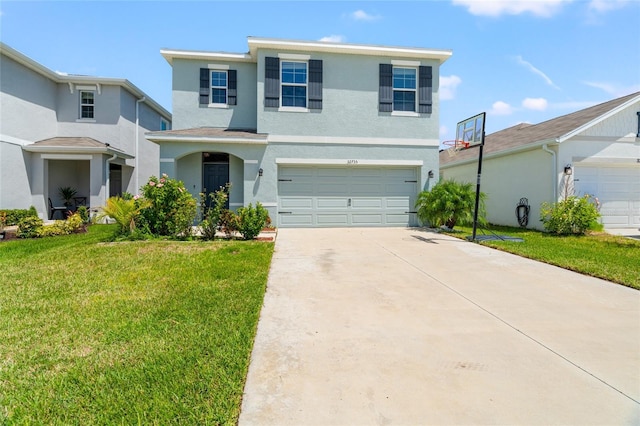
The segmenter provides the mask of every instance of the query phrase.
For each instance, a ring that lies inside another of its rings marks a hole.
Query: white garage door
[[[306,166],[280,166],[278,177],[278,225],[282,227],[334,227],[379,226],[416,226],[415,203],[418,191],[416,167],[354,167]]]
[[[576,165],[574,182],[576,194],[580,196],[586,194],[592,195],[598,198],[601,204],[602,223],[607,227],[613,228],[618,227],[636,227],[640,225],[640,165],[636,167],[604,167],[580,166]]]

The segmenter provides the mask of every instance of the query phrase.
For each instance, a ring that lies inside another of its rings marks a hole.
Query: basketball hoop
[[[454,156],[457,152],[463,149],[465,149],[469,147],[470,143],[462,140],[448,140],[442,142],[442,145],[447,146],[446,150],[447,152],[450,156]]]

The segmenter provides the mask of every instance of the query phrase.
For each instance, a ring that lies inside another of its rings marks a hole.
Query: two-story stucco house
[[[52,217],[51,205],[60,206],[59,187],[71,187],[77,191],[76,201],[93,209],[104,205],[107,197],[125,192],[136,193],[150,176],[159,174],[159,147],[145,139],[144,134],[149,131],[171,129],[171,114],[129,81],[120,79],[61,74],[47,68],[8,46],[0,42],[0,209],[7,209],[36,207],[43,220]]]
[[[232,185],[230,208],[261,202],[269,211],[273,222],[281,227],[364,226],[404,226],[417,224],[414,205],[417,193],[433,185],[438,174],[439,122],[438,82],[440,65],[452,55],[449,50],[286,40],[248,37],[249,53],[229,53],[164,49],[161,53],[173,68],[173,131],[147,133],[147,138],[160,144],[160,171],[183,181],[195,197],[202,191],[212,192],[229,181]]]

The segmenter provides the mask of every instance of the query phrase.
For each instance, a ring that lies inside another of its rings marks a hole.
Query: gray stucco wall
[[[55,136],[57,131],[56,102],[57,85],[50,80],[7,57],[2,54],[0,62],[0,113],[2,120],[0,131],[2,135],[14,137],[27,141],[37,141]]]
[[[437,141],[439,133],[439,114],[438,95],[439,65],[438,61],[422,61],[421,65],[430,65],[433,69],[433,113],[412,117],[398,116],[378,111],[379,74],[379,63],[389,63],[393,59],[416,60],[409,58],[382,58],[370,56],[320,53],[311,53],[311,59],[323,59],[323,109],[319,111],[313,110],[309,112],[286,112],[264,107],[264,65],[266,56],[277,56],[279,51],[259,50],[257,74],[258,131],[278,135],[299,135],[430,139]],[[307,54],[308,52],[301,51],[288,53]]]
[[[172,95],[173,111],[173,130],[202,127],[216,127],[242,129],[255,129],[257,124],[256,111],[256,67],[254,63],[235,63],[215,60],[210,62],[193,60],[173,59],[173,91]],[[199,106],[199,76],[200,68],[208,68],[210,63],[228,65],[230,69],[237,69],[237,105],[226,108]]]

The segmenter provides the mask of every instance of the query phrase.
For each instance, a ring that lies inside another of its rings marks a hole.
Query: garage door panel
[[[310,198],[282,198],[280,204],[283,209],[313,209],[313,199],[309,197]]]
[[[378,226],[383,224],[382,220],[383,216],[382,214],[361,214],[357,213],[352,215],[352,224],[357,225]]]
[[[348,215],[345,213],[338,213],[330,214],[320,213],[316,215],[317,219],[317,225],[323,225],[328,226],[326,225],[337,226],[343,226],[348,225]]]
[[[351,207],[354,209],[374,209],[381,210],[383,207],[383,200],[379,198],[352,198],[352,202]]]
[[[406,226],[415,224],[416,216],[408,213],[415,202],[418,190],[416,179],[417,171],[416,167],[353,167],[311,166],[281,166],[278,171],[279,184],[278,189],[279,214],[279,226],[327,226]]]
[[[313,214],[280,214],[279,218],[281,226],[313,226]]]
[[[319,209],[346,209],[348,206],[348,199],[344,198],[316,198],[316,207]]]
[[[578,196],[588,194],[598,198],[601,203],[601,220],[605,227],[616,227],[637,226],[640,213],[640,167],[631,167],[583,166],[577,165],[575,169],[575,191]]]

